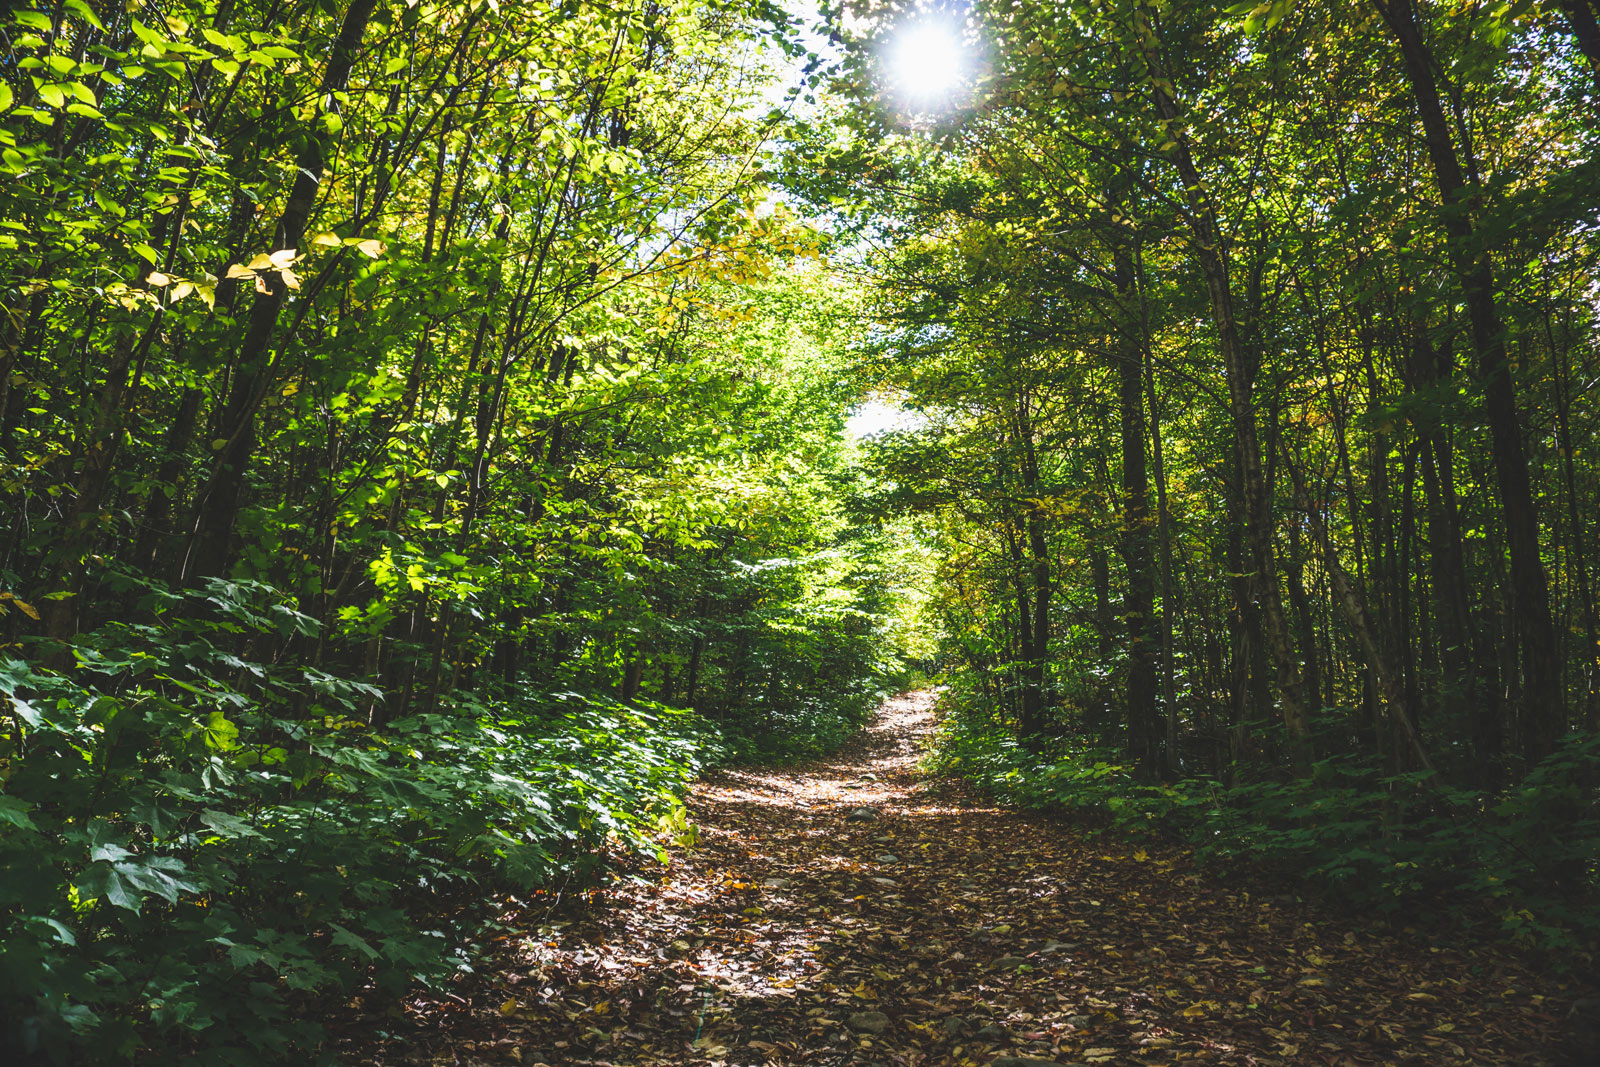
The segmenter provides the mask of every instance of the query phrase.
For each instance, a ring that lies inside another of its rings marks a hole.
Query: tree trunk
[[[1155,591],[1155,563],[1151,537],[1144,398],[1144,368],[1142,340],[1132,314],[1124,316],[1124,327],[1118,334],[1119,425],[1121,440],[1121,517],[1118,548],[1128,577],[1123,605],[1128,654],[1126,702],[1130,756],[1136,760],[1147,780],[1159,778],[1163,771],[1163,731],[1156,703],[1156,649],[1151,632]],[[1131,310],[1137,298],[1135,269],[1131,254],[1122,249],[1116,257],[1115,272],[1118,291],[1125,308]]]
[[[1183,184],[1192,246],[1205,280],[1229,396],[1242,509],[1244,544],[1252,597],[1261,612],[1263,636],[1275,670],[1275,682],[1288,739],[1290,762],[1297,773],[1308,773],[1313,755],[1303,688],[1280,595],[1273,546],[1272,504],[1262,460],[1252,395],[1256,366],[1241,341],[1229,271],[1215,207],[1196,167],[1181,113],[1168,90],[1171,85],[1149,22],[1140,19],[1139,32],[1157,110],[1174,140],[1173,161]]]
[[[232,556],[231,540],[249,465],[255,452],[255,414],[271,385],[274,370],[271,350],[281,310],[287,302],[289,290],[280,273],[266,270],[260,278],[264,289],[253,302],[237,361],[238,371],[223,409],[222,430],[227,436],[213,473],[198,502],[186,576],[224,575]],[[323,114],[320,109],[305,126],[294,179],[274,233],[273,251],[297,248],[303,239],[321,184],[327,158],[319,125]],[[333,94],[343,92],[377,0],[351,0],[332,48],[317,94],[324,108],[338,109]]]
[[[1436,181],[1443,203],[1443,222],[1452,266],[1460,278],[1476,351],[1500,504],[1504,516],[1510,567],[1508,590],[1513,623],[1521,653],[1522,752],[1530,764],[1549,754],[1566,728],[1565,697],[1540,549],[1536,510],[1521,431],[1515,382],[1507,362],[1504,334],[1497,310],[1492,260],[1480,240],[1470,212],[1474,193],[1463,173],[1440,102],[1433,74],[1434,61],[1417,28],[1411,0],[1373,0],[1395,36],[1412,89]]]
[[[1560,5],[1566,15],[1574,39],[1589,62],[1590,72],[1594,82],[1594,101],[1600,107],[1600,5],[1594,0],[1560,0]]]
[[[1024,392],[1016,398],[1015,420],[1020,448],[1020,464],[1028,557],[1028,574],[1031,581],[1032,618],[1023,652],[1025,661],[1021,723],[1021,733],[1025,738],[1041,735],[1045,727],[1047,667],[1050,634],[1049,615],[1052,582],[1043,509],[1039,501],[1040,475],[1034,438],[1034,429],[1027,396]]]

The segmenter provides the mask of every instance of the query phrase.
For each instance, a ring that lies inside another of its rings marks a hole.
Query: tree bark
[[[1524,758],[1532,764],[1550,753],[1566,727],[1565,697],[1540,546],[1536,510],[1520,424],[1516,386],[1507,361],[1504,334],[1497,309],[1492,260],[1471,218],[1477,186],[1469,184],[1460,164],[1434,79],[1434,60],[1418,29],[1411,0],[1373,0],[1397,41],[1414,97],[1430,161],[1443,204],[1443,225],[1452,266],[1460,279],[1477,356],[1499,499],[1504,517],[1510,566],[1508,593],[1522,664],[1521,742]]]
[[[1151,632],[1155,591],[1155,564],[1151,535],[1144,399],[1143,343],[1132,310],[1138,297],[1133,255],[1125,248],[1118,250],[1114,267],[1117,289],[1126,313],[1118,336],[1116,368],[1119,386],[1119,424],[1121,443],[1121,516],[1118,547],[1127,575],[1123,606],[1128,656],[1126,704],[1130,756],[1136,760],[1146,779],[1158,779],[1164,770],[1162,725],[1156,703],[1156,651]]]
[[[1023,649],[1024,663],[1020,732],[1024,738],[1040,736],[1045,728],[1047,665],[1050,633],[1049,616],[1052,582],[1043,509],[1039,500],[1040,476],[1032,416],[1026,392],[1020,390],[1015,399],[1014,420],[1019,448],[1019,469],[1023,498],[1024,529],[1028,548],[1027,571],[1031,586],[1031,625],[1027,626],[1026,642]]]
[[[265,289],[254,300],[237,360],[238,371],[223,410],[222,427],[227,436],[212,477],[200,496],[185,576],[224,575],[232,556],[232,536],[249,465],[255,452],[255,415],[272,381],[272,347],[281,310],[287,302],[289,290],[279,272],[267,271],[261,279]],[[313,128],[323,117],[320,109],[303,131],[303,141],[296,160],[296,174],[274,232],[273,251],[298,247],[303,238],[321,185],[327,158],[320,130]],[[364,33],[379,0],[351,0],[321,79],[317,97],[329,107],[337,108],[331,94],[344,90]]]
[[[1262,632],[1273,663],[1276,687],[1289,745],[1290,762],[1297,773],[1308,773],[1313,755],[1304,692],[1281,599],[1273,547],[1272,503],[1263,466],[1252,394],[1256,367],[1241,341],[1227,259],[1215,207],[1196,166],[1180,110],[1168,88],[1172,86],[1147,16],[1141,12],[1135,18],[1157,111],[1175,142],[1171,155],[1184,189],[1185,213],[1194,252],[1206,284],[1230,402],[1242,512],[1245,555],[1250,575],[1251,595],[1262,614]]]

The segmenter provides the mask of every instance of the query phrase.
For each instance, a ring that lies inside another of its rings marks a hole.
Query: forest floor
[[[1573,999],[1593,994],[1548,975],[1510,951],[1339,915],[1266,888],[1224,884],[1196,870],[1183,851],[995,806],[953,782],[920,779],[914,770],[931,721],[931,696],[914,692],[886,703],[870,726],[833,758],[786,771],[723,771],[698,784],[688,802],[699,841],[675,851],[670,866],[640,867],[564,917],[508,914],[499,965],[474,976],[448,998],[407,1002],[408,1025],[376,1045],[369,1034],[349,1059],[372,1064],[664,1065],[679,1064],[981,1065],[1202,1063],[1328,1065],[1590,1063],[1564,1022]]]

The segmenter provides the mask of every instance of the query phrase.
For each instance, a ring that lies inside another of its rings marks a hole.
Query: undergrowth
[[[1246,861],[1336,897],[1351,907],[1407,919],[1443,917],[1487,927],[1571,961],[1591,958],[1600,933],[1600,805],[1593,771],[1600,763],[1600,737],[1573,737],[1514,786],[1497,793],[1451,786],[1426,773],[1388,775],[1355,757],[1323,760],[1309,777],[1229,786],[1210,778],[1189,778],[1162,784],[1141,783],[1115,753],[1071,739],[1055,739],[1040,752],[1020,744],[1012,729],[957,686],[943,696],[939,724],[925,766],[930,772],[960,775],[1003,800],[1029,809],[1097,813],[1119,830],[1170,835],[1188,844],[1201,864],[1228,870]]]
[[[720,718],[728,762],[740,764],[788,765],[833,753],[868,721],[874,708],[897,687],[865,681],[841,693],[815,695],[773,706],[756,705],[739,709]]]
[[[318,1062],[322,1038],[314,1009],[363,989],[391,994],[416,983],[437,983],[472,964],[463,947],[482,911],[461,904],[587,878],[618,847],[654,851],[660,831],[682,822],[679,795],[703,764],[724,754],[718,730],[689,712],[653,705],[625,706],[596,693],[525,693],[508,700],[457,694],[432,709],[373,730],[365,712],[382,694],[358,680],[239,654],[255,634],[282,639],[315,634],[315,623],[262,585],[216,581],[190,594],[167,594],[148,624],[115,624],[79,640],[74,668],[54,672],[16,658],[0,659],[0,704],[12,718],[0,760],[0,938],[0,1022],[6,1031],[0,1059],[119,1063],[156,1046],[192,1063]]]

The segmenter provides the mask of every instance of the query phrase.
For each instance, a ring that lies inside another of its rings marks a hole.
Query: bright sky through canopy
[[[851,413],[846,423],[846,433],[856,439],[872,437],[891,432],[916,430],[926,424],[926,417],[897,403],[889,403],[882,400],[870,399],[863,402]]]
[[[920,21],[902,27],[891,40],[888,51],[890,79],[894,89],[907,103],[920,108],[936,107],[949,101],[968,73],[969,55],[958,26],[942,21]]]

